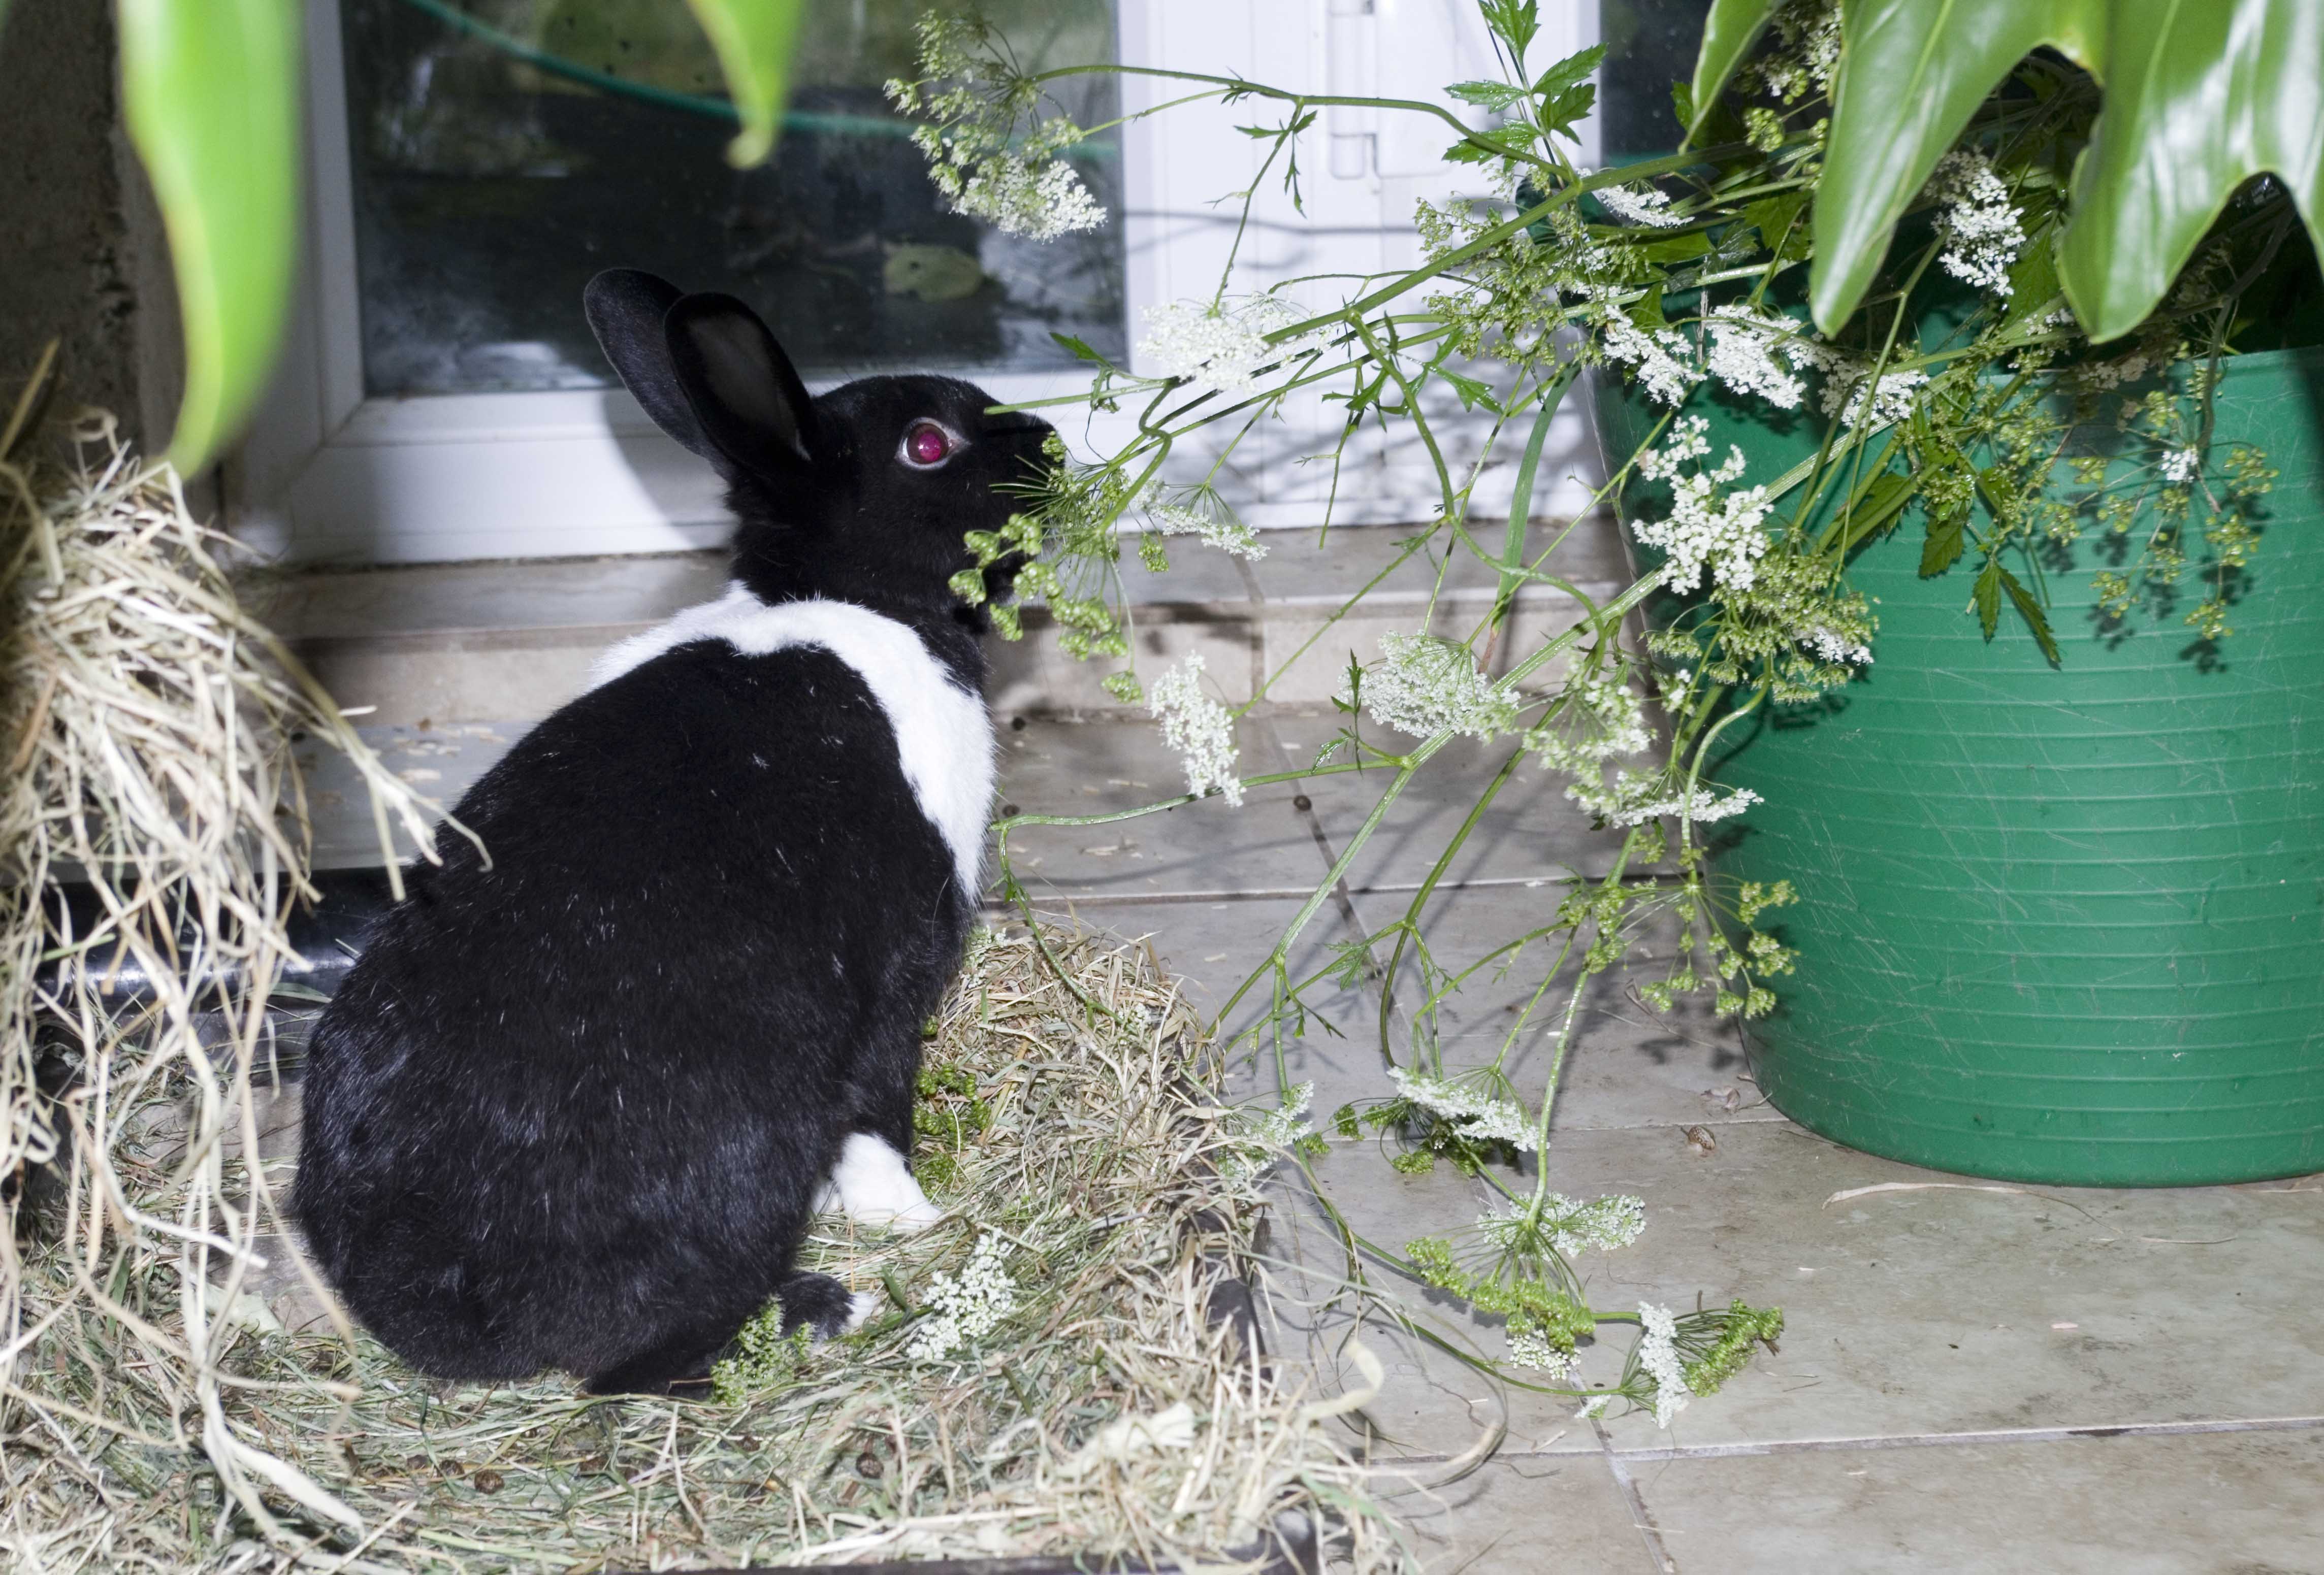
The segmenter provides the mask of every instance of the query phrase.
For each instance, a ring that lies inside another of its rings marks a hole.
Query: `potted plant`
[[[1719,5],[1711,16],[1689,130],[1741,132],[1796,179],[1806,287],[1711,288],[1692,299],[1710,373],[1678,407],[1716,454],[1737,443],[1754,478],[1808,473],[1772,510],[1821,538],[1868,612],[1858,679],[1812,705],[1767,705],[1723,735],[1706,771],[1757,797],[1722,860],[1736,877],[1812,881],[1814,897],[1786,916],[1798,969],[1775,1011],[1754,1026],[1762,1087],[1788,1115],[1850,1145],[1928,1165],[2021,1179],[2113,1184],[2219,1182],[2307,1172],[2324,1163],[2324,1057],[2310,1030],[2324,999],[2317,951],[2319,755],[2308,710],[2324,559],[2309,541],[2324,370],[2314,259],[2315,160],[2272,135],[2317,95],[2324,52],[2296,47],[2291,7],[2223,8],[2151,31],[2098,7],[1931,6],[1915,0],[1868,0],[1844,8]],[[1659,209],[1710,244],[1732,232],[1718,194],[1741,165]],[[1609,384],[1599,403],[1612,453],[1651,428],[1655,403]],[[1849,355],[1879,364],[1868,414],[1841,408]],[[1773,15],[1775,48],[1737,71],[1746,29]],[[1665,506],[1632,489],[1637,534],[1666,535]],[[1803,371],[1816,393],[1793,409],[1767,396]],[[1743,313],[1790,309],[1755,346]],[[1661,636],[1679,654],[1690,612]]]
[[[1634,1318],[1643,1335],[1611,1393],[1662,1416],[1735,1371],[1766,1315],[1741,1306],[1696,1322],[1583,1306],[1572,1258],[1628,1242],[1624,1199],[1577,1202],[1550,1190],[1555,1095],[1591,980],[1618,970],[1651,1006],[1694,994],[1754,1025],[1767,1087],[1789,1112],[1868,1147],[1955,1167],[2081,1181],[2190,1181],[2314,1168],[2324,1086],[2297,1031],[2264,1049],[2239,1042],[2262,985],[2285,1023],[2314,1018],[2313,769],[2296,709],[2219,739],[2301,670],[2278,640],[2309,630],[2298,520],[2310,358],[2282,332],[2313,308],[2314,153],[2252,128],[2300,125],[2319,60],[2284,5],[2156,31],[2104,6],[1919,5],[1904,0],[1715,5],[1694,89],[1678,93],[1688,149],[1615,170],[1577,169],[1569,152],[1599,51],[1544,62],[1528,0],[1480,0],[1503,69],[1430,101],[1364,104],[1441,122],[1474,184],[1420,206],[1423,262],[1398,275],[1255,281],[1231,266],[1213,294],[1152,314],[1139,374],[1095,355],[1092,402],[1139,410],[1139,436],[1093,465],[1068,461],[982,557],[1028,557],[1019,583],[1089,656],[1115,660],[1111,692],[1151,709],[1187,762],[1187,793],[1137,812],[1007,817],[1001,843],[1024,824],[1118,820],[1274,781],[1366,772],[1379,801],[1242,990],[1273,996],[1260,1051],[1301,1033],[1316,989],[1400,981],[1412,1034],[1398,1036],[1382,985],[1380,1091],[1335,1113],[1340,1131],[1392,1139],[1399,1171],[1450,1161],[1501,1194],[1487,1214],[1402,1246],[1348,1235],[1351,1266],[1382,1265],[1507,1319],[1508,1351],[1475,1359],[1509,1381],[1573,1393],[1576,1334]],[[1406,546],[1443,571],[1464,557],[1492,571],[1501,593],[1476,627],[1394,634],[1349,664],[1339,737],[1289,773],[1242,779],[1229,707],[1194,662],[1140,672],[1120,630],[1119,560],[1254,545],[1219,489],[1172,464],[1198,434],[1239,432],[1309,390],[1410,439],[1435,467],[1442,502]],[[1434,905],[1463,841],[1516,772],[1549,769],[1610,838],[1606,861],[1546,889],[1533,925],[1476,958],[1443,953]],[[951,190],[1033,191],[1038,172],[1000,154],[1067,135],[1042,109],[1043,84],[970,23],[930,23],[922,83],[898,86]],[[1292,946],[1406,793],[1429,794],[1446,751],[1465,739],[1503,760],[1397,919],[1302,976]],[[1609,476],[1641,559],[1634,584],[1607,598],[1563,579],[1529,517],[1549,423],[1584,373],[1594,373]],[[1279,179],[1296,197],[1298,138],[1335,99],[1237,78],[1161,71],[1171,104],[1231,103],[1264,158],[1239,207]],[[2148,801],[2159,756],[2176,770],[2181,847],[2089,893],[2109,938],[2051,889],[2089,839],[2158,840],[2125,804]],[[2294,902],[2198,954],[2156,925],[2181,907],[2218,922],[2236,866],[2269,870]],[[1434,1032],[1436,1012],[1482,972],[1533,983],[1512,1027],[1481,1053]],[[2098,989],[2166,980],[2172,967],[2244,971],[2200,999],[2143,1008],[2181,1041],[2123,1043],[2132,1014]],[[1973,913],[1895,925],[1932,871],[1987,903],[1989,926],[2042,907],[2053,930],[1965,936]],[[1943,780],[1898,743],[2008,731],[1996,721],[2047,723],[2013,766],[1949,758]],[[1815,1080],[1880,1093],[1910,1117],[1952,1101],[1942,1145],[1854,1125]],[[1965,1056],[1972,985],[2013,998],[2034,1030]],[[2147,784],[2124,794],[2076,788],[2070,772],[2145,744]],[[2148,717],[2073,714],[2067,688],[2107,672]],[[1991,778],[2045,771],[2023,828],[1995,821]],[[1919,1064],[1866,1043],[1904,1019],[1933,1024]],[[1527,588],[1554,589],[1580,605],[1545,630],[1517,613]],[[1439,439],[1451,411],[1490,427],[1473,460]],[[1547,1052],[1520,1085],[1512,1047],[1537,1023]],[[2015,710],[1987,697],[2005,670],[2037,686]],[[2188,143],[2181,187],[2148,153],[2171,138]],[[2059,1036],[2113,1013],[2092,1044]],[[2212,705],[2190,733],[2170,707]],[[2211,1115],[2184,1119],[2190,1076]],[[1857,1037],[1822,1050],[1835,1019]]]

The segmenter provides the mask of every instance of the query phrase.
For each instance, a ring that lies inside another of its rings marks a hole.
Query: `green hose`
[[[540,70],[615,96],[738,124],[740,115],[728,100],[683,93],[636,82],[579,64],[536,48],[439,0],[401,0],[406,5]],[[911,123],[872,116],[791,111],[783,115],[784,128],[847,134],[908,138],[916,128]]]
[[[667,108],[739,124],[740,115],[729,100],[684,93],[632,81],[547,52],[465,13],[443,0],[401,0],[406,5],[540,70],[606,93]],[[785,129],[856,136],[909,138],[917,128],[912,122],[868,115],[790,111],[782,117]],[[1074,155],[1110,158],[1117,153],[1114,145],[1104,141],[1077,143],[1065,150]]]

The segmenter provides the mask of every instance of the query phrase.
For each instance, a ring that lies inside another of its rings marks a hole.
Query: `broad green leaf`
[[[1745,209],[1740,220],[1744,226],[1757,228],[1766,247],[1786,259],[1805,254],[1805,234],[1794,232],[1797,217],[1807,198],[1804,190],[1795,190],[1757,201]]]
[[[2061,292],[2053,246],[2045,239],[2028,245],[2009,271],[2012,290],[2004,319],[2006,326],[2015,326],[2052,309]]]
[[[1886,254],[1896,224],[1989,92],[2034,48],[2052,44],[2087,64],[2093,59],[2109,0],[1859,0],[1843,12],[1843,48],[1833,87],[1829,150],[1813,213],[1814,257],[1809,299],[1818,326],[1831,332],[1853,314]]]
[[[1573,128],[1577,123],[1587,117],[1594,105],[1596,89],[1595,83],[1585,82],[1565,89],[1541,106],[1539,119],[1545,129],[1563,135],[1578,143],[1580,140]]]
[[[1489,29],[1507,41],[1520,62],[1538,29],[1538,13],[1536,0],[1482,0],[1480,8]]]
[[[2235,189],[2251,176],[2270,171],[2287,182],[2318,244],[2324,248],[2324,7],[2310,0],[1856,0],[1847,7],[1825,169],[1817,190],[1810,299],[1817,324],[1831,331],[1852,315],[1887,251],[1895,227],[1984,98],[2036,48],[2055,47],[2104,83],[2107,101],[2076,173],[2074,207],[2056,256],[2056,281],[2091,336],[2103,341],[2132,329],[2161,299]],[[1770,7],[1764,0],[1716,0],[1707,26],[1692,97],[1696,132],[1717,106],[1712,96],[1752,45]]]
[[[1968,517],[1964,511],[1929,519],[1918,574],[1924,577],[1942,573],[1961,557],[1965,547],[1965,531]]]
[[[1448,95],[1462,101],[1495,110],[1504,109],[1525,96],[1525,89],[1502,82],[1478,80],[1453,84],[1445,89]]]
[[[300,0],[118,0],[124,117],[164,218],[178,285],[186,349],[186,388],[168,456],[182,473],[198,470],[234,436],[263,387],[283,328],[297,253]]]
[[[1697,231],[1646,244],[1642,249],[1644,256],[1653,262],[1667,264],[1680,262],[1707,254],[1711,249],[1710,239],[1704,232]]]
[[[2045,658],[2054,664],[2060,660],[2060,654],[2043,608],[2029,591],[2010,573],[2004,568],[1999,575],[2001,585],[2020,614],[2027,623]],[[1986,631],[1990,636],[1993,628],[1989,619]]]
[[[1545,70],[1534,83],[1533,91],[1537,94],[1554,97],[1591,78],[1605,57],[1606,50],[1603,45],[1593,45],[1557,62]]]
[[[687,0],[716,53],[743,127],[726,150],[729,162],[741,169],[762,162],[773,149],[788,93],[792,49],[805,0]]]
[[[1521,155],[1536,141],[1539,134],[1533,127],[1520,124],[1511,124],[1471,134],[1471,139],[1453,144],[1441,156],[1445,161],[1483,163],[1499,156],[1494,150],[1506,150],[1508,154]]]
[[[1990,640],[1995,633],[1998,616],[2001,578],[2004,571],[1998,557],[1989,557],[1974,583],[1972,597],[1985,639]]]
[[[1705,21],[1704,32],[1689,97],[1691,114],[1683,115],[1688,143],[1698,140],[1709,117],[1717,110],[1726,84],[1758,39],[1775,7],[1776,0],[1714,0]]]
[[[1464,409],[1472,409],[1480,404],[1498,414],[1504,413],[1493,397],[1491,388],[1482,382],[1455,373],[1439,366],[1436,373],[1454,391]]]
[[[2286,181],[2319,248],[2324,252],[2324,6],[2312,0],[2111,0],[2104,109],[2075,175],[2073,216],[2062,237],[2059,270],[2066,296],[2093,339],[2108,340],[2136,327],[2169,289],[2235,189],[2251,176],[2269,171]]]

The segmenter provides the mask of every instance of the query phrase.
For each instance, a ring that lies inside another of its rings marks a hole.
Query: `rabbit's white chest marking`
[[[980,893],[985,829],[995,783],[994,744],[990,718],[982,696],[964,692],[908,626],[854,603],[816,598],[769,605],[737,582],[722,599],[687,609],[664,624],[609,648],[592,668],[590,688],[601,686],[681,645],[706,640],[721,640],[745,655],[758,656],[797,646],[816,646],[841,659],[862,678],[893,729],[904,773],[921,809],[950,850],[962,890],[973,902]]]
[[[902,1156],[884,1139],[857,1131],[848,1137],[817,1204],[819,1211],[837,1211],[855,1220],[913,1232],[942,1219],[944,1211],[931,1202],[909,1172]]]

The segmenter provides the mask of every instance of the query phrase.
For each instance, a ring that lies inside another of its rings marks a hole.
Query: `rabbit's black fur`
[[[827,1334],[845,1323],[850,1300],[835,1281],[792,1271],[792,1257],[844,1141],[866,1132],[908,1154],[920,1030],[957,965],[972,916],[991,743],[981,701],[982,616],[946,585],[970,560],[962,532],[1000,527],[1011,509],[1001,484],[1028,480],[1048,428],[1024,416],[986,416],[989,396],[961,381],[927,376],[867,378],[812,401],[755,314],[726,296],[683,296],[652,276],[619,271],[593,281],[586,304],[607,355],[653,419],[723,472],[738,523],[731,595],[600,666],[613,675],[528,733],[455,807],[488,854],[440,829],[441,867],[420,864],[318,1024],[309,1055],[302,1152],[291,1204],[318,1263],[355,1316],[414,1367],[451,1378],[514,1379],[558,1367],[613,1392],[694,1379],[769,1297]],[[885,690],[816,637],[752,655],[750,630],[805,628],[826,615],[875,634],[922,685]],[[932,694],[968,731],[913,763],[912,705]],[[964,442],[936,469],[905,463],[906,430],[931,419]],[[974,760],[984,773],[932,785],[927,760]],[[696,615],[739,636],[687,639]],[[950,816],[922,809],[940,789],[954,793]]]

